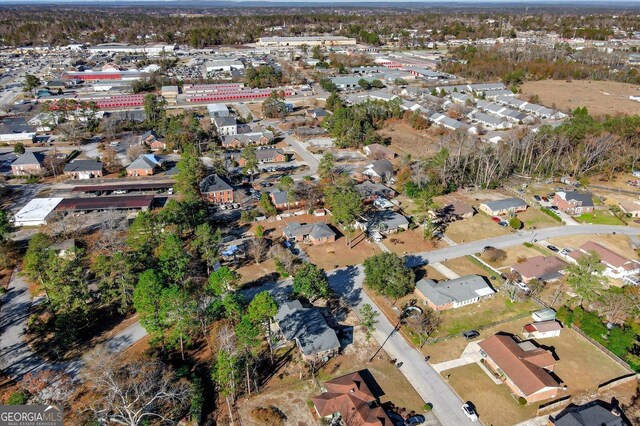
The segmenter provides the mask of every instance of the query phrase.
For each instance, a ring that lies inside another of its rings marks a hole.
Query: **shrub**
[[[527,403],[527,402],[525,398],[523,397],[519,397],[518,400],[518,404],[523,406],[528,404]]]
[[[522,228],[522,224],[521,220],[516,217],[509,219],[509,223],[510,227],[516,230],[518,230]]]
[[[558,215],[552,210],[548,208],[544,207],[543,206],[540,210],[555,220],[559,222],[563,221],[562,220],[560,216]]]
[[[525,242],[522,244],[526,247],[530,247],[528,248],[534,247],[534,244],[530,242]]]
[[[249,210],[247,211],[243,211],[241,214],[241,219],[240,217],[241,222],[245,223],[249,223],[254,221],[257,216],[259,215],[258,211],[254,210]]]
[[[423,408],[425,412],[429,412],[432,411],[432,405],[430,403],[426,403],[423,407]]]
[[[28,399],[28,395],[23,391],[17,390],[19,391],[15,391],[11,392],[6,401],[7,406],[8,405],[25,405]]]
[[[507,255],[505,251],[501,249],[492,248],[488,248],[490,249],[485,250],[482,255],[484,259],[490,262],[497,262],[506,259]]]
[[[256,407],[251,410],[251,416],[258,424],[268,426],[285,426],[285,417],[283,413],[277,408],[273,406],[269,406],[267,407]]]
[[[570,309],[565,306],[561,306],[557,311],[556,314],[556,318],[561,321],[561,322],[567,326],[571,326],[573,323],[573,313]]]

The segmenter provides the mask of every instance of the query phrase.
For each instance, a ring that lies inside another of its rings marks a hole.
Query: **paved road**
[[[319,160],[314,154],[310,153],[304,145],[285,131],[283,130],[284,140],[304,161],[309,167],[309,171],[305,174],[313,176],[316,176],[319,164]]]
[[[33,301],[26,282],[15,270],[11,278],[7,293],[2,298],[0,302],[0,368],[6,375],[14,380],[19,380],[28,373],[48,369],[64,371],[73,378],[77,378],[79,371],[83,365],[82,359],[52,364],[33,352],[25,338],[25,331],[29,314]],[[103,344],[109,352],[117,353],[124,350],[146,336],[147,332],[139,322],[135,322],[117,334],[107,340]]]
[[[568,226],[547,228],[529,231],[519,231],[507,235],[456,245],[433,251],[410,254],[406,256],[407,264],[412,267],[431,263],[442,262],[446,260],[481,252],[485,246],[492,246],[498,248],[505,248],[523,243],[549,239],[550,238],[584,234],[610,234],[615,233],[623,235],[640,235],[640,227],[635,227],[608,225],[577,225],[573,226]]]

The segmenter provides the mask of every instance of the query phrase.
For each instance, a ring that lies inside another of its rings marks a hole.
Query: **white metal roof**
[[[35,222],[41,222],[45,221],[47,217],[57,206],[64,198],[35,198],[28,202],[19,212],[15,214],[15,222],[18,226],[22,223]]]

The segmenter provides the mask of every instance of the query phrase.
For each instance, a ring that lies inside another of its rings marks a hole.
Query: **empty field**
[[[430,129],[423,131],[413,129],[408,123],[398,120],[391,120],[386,123],[385,127],[378,132],[381,136],[391,139],[391,143],[390,148],[401,155],[405,154],[409,154],[416,158],[433,154],[438,151],[438,137],[434,135],[434,130]]]
[[[578,107],[586,106],[592,115],[640,114],[640,103],[629,99],[629,95],[640,95],[640,87],[631,84],[606,81],[574,80],[569,82],[562,80],[544,80],[540,81],[525,82],[522,86],[522,99],[526,100],[533,95],[538,95],[542,104],[550,107],[554,106],[562,111],[573,110]]]

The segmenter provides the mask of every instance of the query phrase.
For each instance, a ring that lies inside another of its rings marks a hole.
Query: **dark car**
[[[541,197],[538,195],[534,195],[534,199],[539,202],[540,200],[541,202]]]
[[[556,206],[552,206],[554,205],[550,206],[550,210],[551,209],[555,211],[557,211],[560,209]]]
[[[558,253],[560,251],[556,246],[550,245],[545,246],[550,250],[556,253]]]
[[[468,340],[472,340],[480,336],[480,334],[478,331],[474,330],[470,330],[465,332],[464,331],[463,336]]]
[[[483,249],[485,251],[492,250],[496,249],[492,246],[485,246]]]

